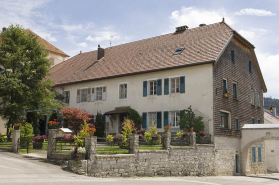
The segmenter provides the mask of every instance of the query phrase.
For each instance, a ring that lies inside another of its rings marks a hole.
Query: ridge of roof
[[[68,55],[64,52],[49,42],[45,40],[45,39],[41,37],[37,34],[29,29],[25,29],[25,30],[30,32],[37,36],[39,40],[40,43],[41,41],[41,44],[45,46],[45,49],[51,52],[57,53],[61,55],[63,55],[67,57],[69,57],[69,55]]]

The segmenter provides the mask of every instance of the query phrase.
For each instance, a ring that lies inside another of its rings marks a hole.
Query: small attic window
[[[173,54],[173,55],[177,55],[181,54],[184,49],[185,48],[177,48]]]

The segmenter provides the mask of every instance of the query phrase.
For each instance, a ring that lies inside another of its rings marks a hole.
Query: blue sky
[[[273,0],[239,0],[230,1],[218,0],[214,1],[204,0],[132,0],[81,0],[77,1],[71,0],[0,0],[0,27],[7,27],[11,24],[19,24],[26,28],[30,29],[71,56],[77,55],[80,51],[85,52],[95,50],[99,44],[103,47],[110,47],[110,36],[112,36],[112,46],[156,36],[174,31],[176,26],[187,25],[192,29],[202,23],[210,24],[220,22],[224,16],[226,22],[254,45],[256,53],[268,90],[264,95],[279,98],[279,86],[277,82],[279,78],[279,23],[278,19],[279,13],[279,1]]]

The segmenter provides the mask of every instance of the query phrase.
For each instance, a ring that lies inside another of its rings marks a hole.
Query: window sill
[[[154,98],[158,97],[158,95],[148,95],[147,98]]]
[[[237,99],[233,98],[234,101],[239,102],[239,99]]]

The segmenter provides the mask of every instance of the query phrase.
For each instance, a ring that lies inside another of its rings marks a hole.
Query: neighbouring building
[[[61,63],[50,70],[52,76],[48,77],[54,81],[55,89],[65,96],[65,102],[70,107],[77,107],[82,108],[92,114],[102,113],[107,133],[119,133],[119,126],[127,113],[120,108],[128,106],[138,111],[142,116],[142,128],[149,129],[151,122],[155,121],[158,131],[162,133],[164,125],[170,125],[170,132],[179,132],[179,112],[191,106],[196,113],[203,116],[207,134],[211,134],[211,139],[215,146],[215,170],[217,175],[232,175],[245,172],[241,165],[241,127],[248,123],[264,123],[263,95],[267,90],[254,50],[254,46],[228,25],[224,21],[209,25],[202,24],[198,27],[190,29],[186,26],[177,27],[175,32],[168,34],[107,48],[98,47],[98,50],[79,54]]]
[[[26,29],[27,32],[31,32],[32,34],[36,35],[38,40],[45,48],[45,49],[48,53],[47,59],[48,58],[49,58],[51,63],[52,67],[66,60],[69,56],[64,52],[47,41],[29,29]],[[0,133],[6,133],[6,129],[5,126],[6,120],[5,120],[0,117]],[[0,64],[0,73],[5,69],[3,65]],[[2,31],[5,31],[6,29],[7,28],[3,28]],[[46,126],[45,123],[46,120],[43,120],[45,126]],[[43,130],[45,130],[44,128]]]

